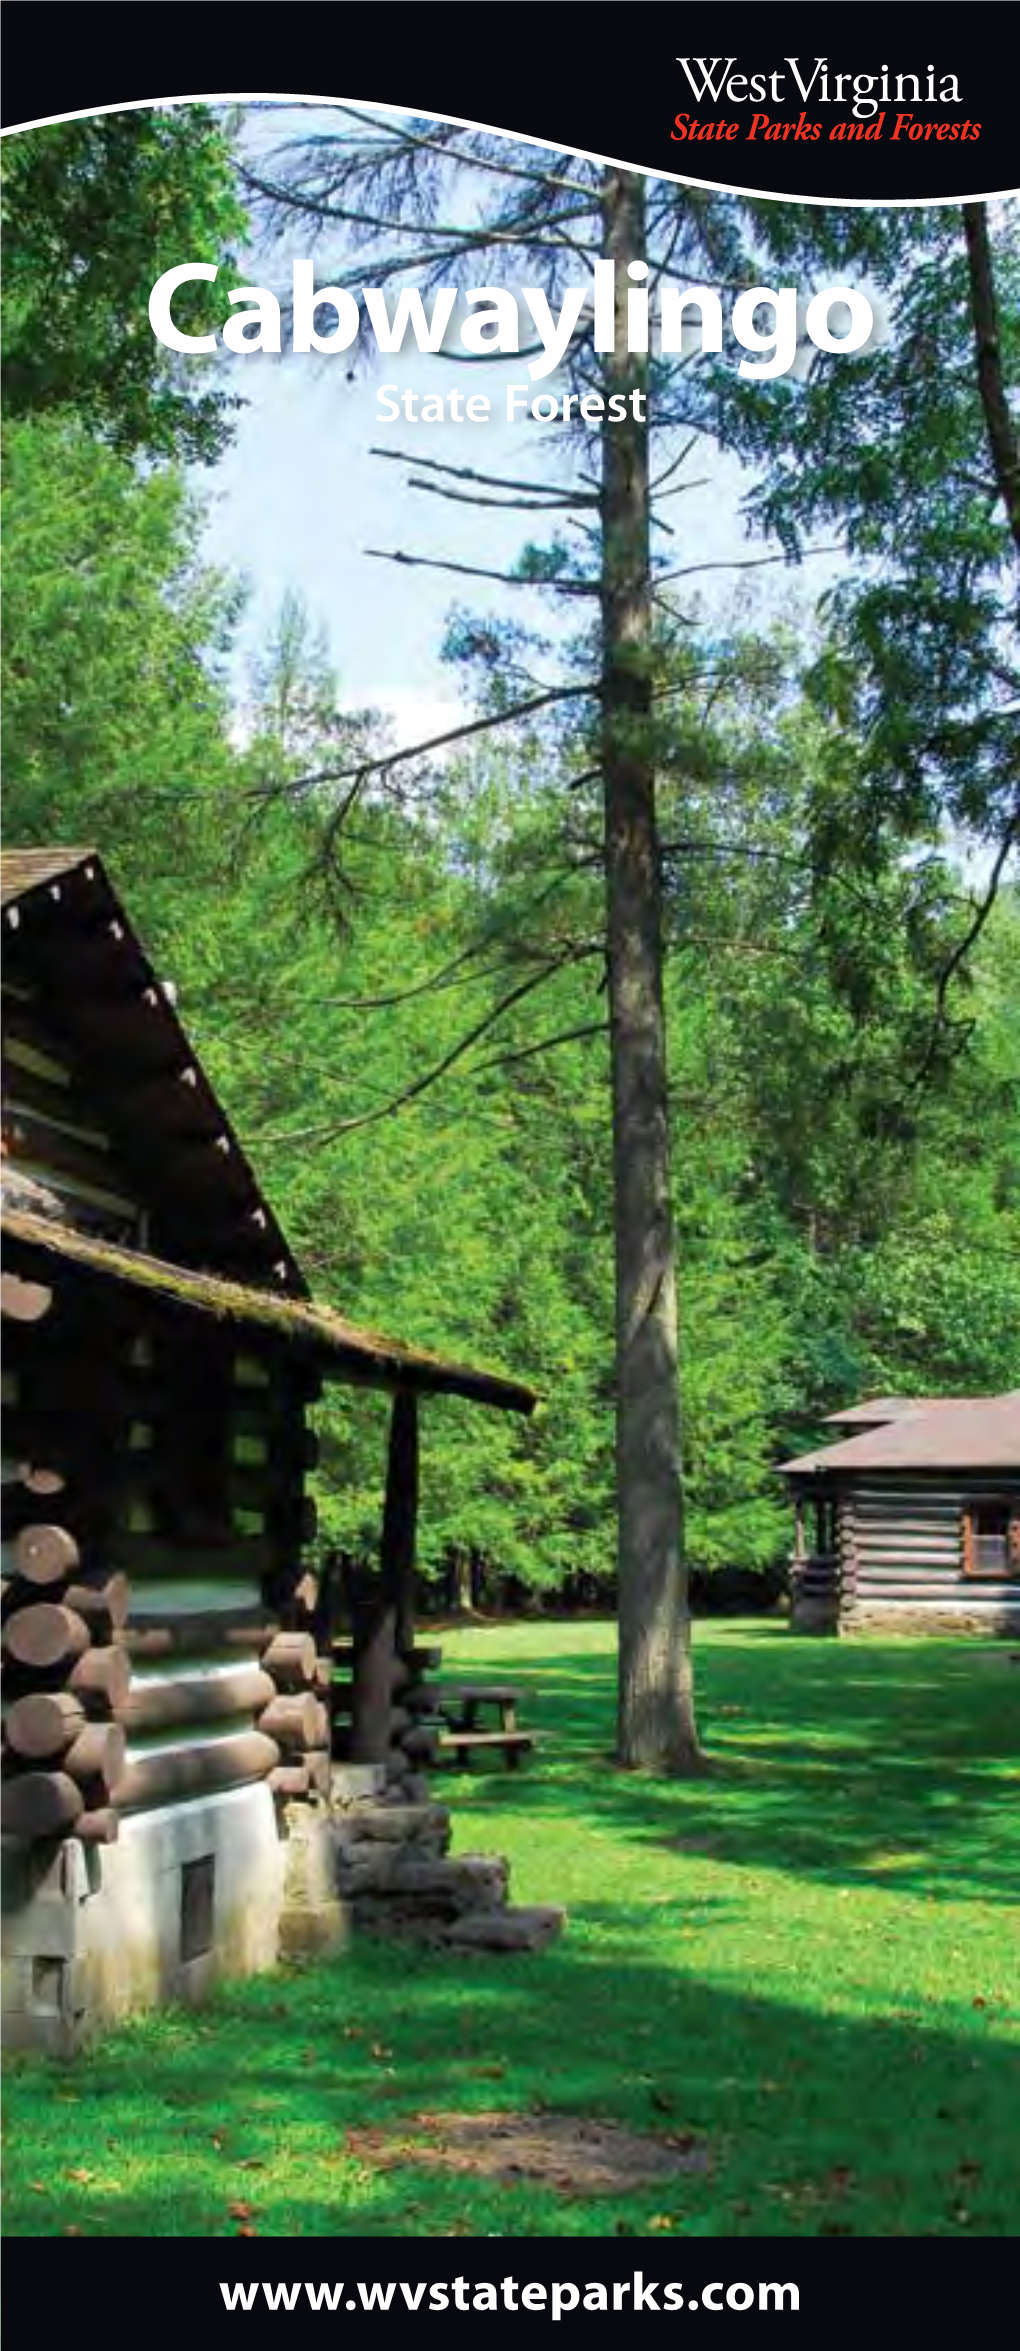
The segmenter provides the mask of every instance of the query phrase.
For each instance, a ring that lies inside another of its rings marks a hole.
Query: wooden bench
[[[517,1715],[519,1693],[515,1686],[496,1684],[454,1685],[440,1692],[437,1703],[444,1725],[437,1742],[439,1756],[462,1757],[469,1763],[476,1748],[502,1750],[507,1767],[514,1768],[523,1754],[529,1752],[535,1744],[533,1735],[518,1728]],[[483,1717],[498,1716],[499,1728],[484,1727]]]
[[[437,1744],[437,1759],[445,1755],[461,1757],[469,1764],[475,1749],[501,1749],[508,1767],[515,1768],[523,1754],[533,1749],[535,1742],[532,1734],[518,1730],[475,1730],[447,1729],[440,1733]]]

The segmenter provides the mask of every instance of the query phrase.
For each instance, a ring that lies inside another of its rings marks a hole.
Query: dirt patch
[[[422,2114],[397,2128],[370,2128],[348,2132],[349,2151],[381,2168],[411,2164],[511,2182],[532,2179],[570,2196],[617,2193],[709,2168],[708,2149],[691,2134],[644,2136],[610,2123],[564,2114],[512,2114],[497,2111],[470,2115]]]

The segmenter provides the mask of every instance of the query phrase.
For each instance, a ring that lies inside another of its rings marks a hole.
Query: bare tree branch
[[[421,758],[436,750],[494,727],[507,725],[551,705],[571,699],[597,696],[600,690],[597,680],[590,683],[553,687],[505,709],[463,722],[437,735],[360,763],[342,768],[326,768],[306,773],[278,787],[253,787],[247,797],[270,797],[280,791],[292,795],[316,788],[323,784],[352,782],[354,789],[350,797],[352,802],[372,775],[383,773],[413,758]]]
[[[512,1066],[545,1052],[569,1043],[597,1036],[608,1038],[610,1025],[604,1021],[584,1024],[545,1037],[526,1047],[492,1055],[473,1065],[470,1074],[475,1075],[491,1068]]]
[[[376,230],[384,234],[407,235],[407,223],[306,194],[297,197],[285,181],[276,182],[242,164],[239,177],[246,188],[270,203],[310,213],[313,217]],[[451,255],[475,251],[481,241],[479,232],[453,224],[423,222],[417,224],[417,234],[445,241]],[[498,222],[485,232],[485,242],[519,242],[521,231],[511,219],[503,230]],[[588,208],[579,204],[543,220],[543,235],[563,221],[584,217]]]
[[[423,980],[401,989],[377,996],[346,997],[332,996],[312,1000],[320,1007],[364,1013],[393,1008],[432,992],[439,992],[457,985],[469,984],[484,975],[481,971],[464,972],[464,966],[474,961],[489,942],[478,940],[449,962]]]
[[[285,1130],[260,1138],[260,1144],[323,1143],[333,1141],[402,1111],[412,1105],[454,1067],[503,1015],[567,965],[604,952],[601,942],[570,947],[524,979],[508,992],[437,1062],[387,1102],[368,1111],[325,1127]]]
[[[452,155],[467,156],[469,163],[482,167],[481,161],[464,135],[464,126],[450,125],[451,134],[442,139],[406,129],[403,124],[385,120],[357,107],[343,103],[333,110],[382,134],[391,147],[397,145],[409,151],[432,151],[449,161]],[[597,201],[594,185],[570,179],[561,173],[534,171],[522,166],[509,164],[504,158],[490,156],[487,151],[484,158],[484,171],[530,183],[540,192],[551,186],[584,196],[594,208]],[[294,142],[295,146],[305,148],[308,142]]]
[[[790,558],[783,552],[747,559],[720,559],[686,566],[656,575],[656,586],[660,589],[667,584],[709,572],[752,569],[777,564],[790,564]],[[811,555],[842,552],[838,542],[801,550],[798,562]]]
[[[577,596],[598,597],[598,583],[578,581],[564,575],[543,575],[539,577],[464,564],[453,560],[412,555],[404,551],[368,547],[363,551],[368,557],[390,561],[403,567],[425,568],[532,589],[537,586],[556,589],[561,593]]]
[[[571,509],[581,503],[568,495],[543,497],[539,499],[521,497],[507,498],[491,498],[475,493],[458,491],[440,483],[431,483],[415,476],[409,476],[407,486],[442,497],[448,502],[501,511],[521,511],[537,513],[549,513]]]
[[[993,862],[986,892],[973,905],[972,919],[943,966],[937,985],[936,1004],[926,1047],[920,1063],[908,1083],[908,1092],[915,1092],[925,1083],[934,1066],[940,1040],[950,1025],[946,1009],[949,989],[986,925],[996,902],[1002,878],[1014,847],[1020,835],[1020,808],[1008,823]]]
[[[370,455],[444,475],[482,487],[502,489],[522,494],[531,493],[559,504],[566,502],[560,489],[554,483],[533,481],[527,478],[492,476],[468,466],[455,466],[439,460],[419,456],[402,450],[374,445],[369,450]],[[570,503],[598,508],[597,491],[579,490],[571,494]]]

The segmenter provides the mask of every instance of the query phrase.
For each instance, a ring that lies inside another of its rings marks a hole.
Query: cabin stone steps
[[[431,1802],[395,1803],[383,1789],[334,1801],[332,1821],[336,1895],[347,1910],[354,1932],[362,1929],[462,1951],[477,1950],[507,1953],[540,1949],[561,1932],[566,1913],[552,1906],[513,1906],[509,1899],[509,1865],[502,1856],[450,1852],[451,1825],[448,1807]]]

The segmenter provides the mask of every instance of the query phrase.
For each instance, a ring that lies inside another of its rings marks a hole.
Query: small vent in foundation
[[[183,1964],[195,1959],[212,1950],[214,1935],[215,1856],[209,1855],[183,1864],[181,1874],[181,1923],[180,1956]]]
[[[56,1958],[33,1958],[31,1973],[31,2002],[33,2009],[40,2013],[55,2014],[60,2012],[64,1982],[65,1962]]]

